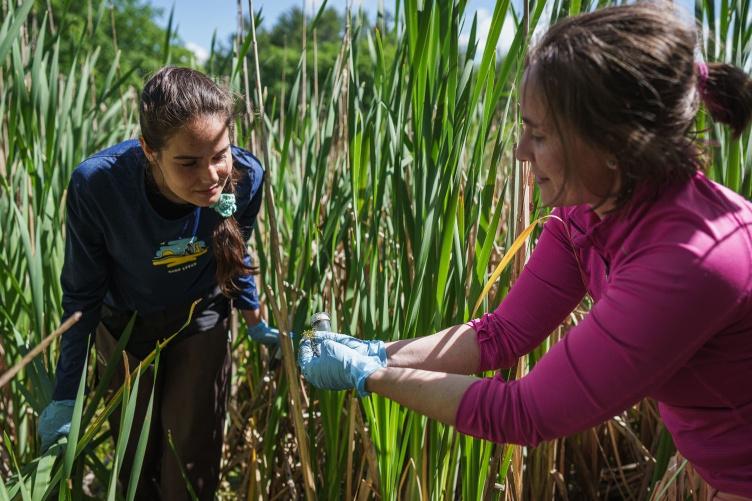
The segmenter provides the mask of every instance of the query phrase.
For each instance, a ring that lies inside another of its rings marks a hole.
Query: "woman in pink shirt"
[[[696,33],[668,5],[648,3],[607,8],[565,20],[550,28],[528,57],[520,96],[525,129],[515,156],[530,163],[544,205],[556,207],[523,273],[495,312],[430,336],[387,344],[328,333],[301,345],[299,362],[304,377],[318,387],[333,389],[356,388],[362,396],[373,391],[471,435],[498,442],[530,445],[581,431],[613,417],[648,396],[657,400],[662,418],[680,451],[723,500],[752,498],[752,203],[701,174],[702,158],[692,136],[693,120],[701,102],[716,121],[729,124],[737,136],[748,126],[752,112],[752,80],[734,65],[695,63]],[[511,366],[552,332],[588,293],[595,303],[590,312],[520,380],[506,381],[500,376],[480,379],[469,374]]]

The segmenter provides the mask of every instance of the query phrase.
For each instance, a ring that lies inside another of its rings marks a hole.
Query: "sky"
[[[150,0],[146,0],[152,5],[163,10],[162,16],[158,20],[159,24],[166,27],[171,7],[175,5],[173,25],[177,27],[178,34],[188,48],[196,54],[198,60],[202,61],[208,57],[212,36],[216,29],[218,41],[226,42],[228,36],[235,30],[237,23],[237,0]],[[479,53],[481,53],[490,27],[495,0],[468,0],[466,10],[466,24],[460,38],[460,44],[467,44],[472,16],[478,14],[478,29]],[[296,6],[301,6],[305,3],[307,11],[313,13],[321,4],[321,0],[254,0],[254,10],[261,10],[267,26],[272,26],[278,17]],[[350,0],[354,9],[362,8],[374,18],[380,4],[384,4],[387,10],[394,9],[394,0]],[[510,18],[506,18],[497,47],[498,52],[505,53],[514,36],[515,29]],[[341,11],[345,10],[348,0],[329,0],[327,4]],[[679,0],[680,4],[688,9],[693,0]],[[243,12],[247,14],[248,0],[242,0]],[[521,4],[521,0],[513,0],[513,5]]]
[[[237,23],[237,0],[231,0],[161,0],[146,0],[152,5],[163,10],[162,16],[157,21],[161,25],[166,27],[171,7],[175,5],[173,26],[177,25],[177,31],[187,48],[193,51],[199,60],[208,56],[213,32],[217,30],[217,39],[225,42],[228,36],[235,30]],[[267,26],[272,26],[279,16],[294,7],[306,4],[306,11],[311,12],[321,4],[321,0],[254,0],[254,10],[261,10]],[[478,12],[478,30],[480,39],[490,26],[491,17],[495,4],[495,0],[469,0],[466,10],[468,31],[472,14]],[[355,8],[363,8],[372,18],[377,13],[379,4],[383,3],[387,10],[394,10],[394,0],[350,0]],[[347,0],[329,0],[327,4],[341,11],[345,10]],[[511,42],[514,32],[510,22],[500,37]],[[248,1],[242,0],[243,10],[247,15]]]

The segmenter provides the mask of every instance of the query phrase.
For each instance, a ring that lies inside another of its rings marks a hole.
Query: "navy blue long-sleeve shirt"
[[[77,311],[83,312],[82,318],[62,336],[53,399],[74,399],[88,349],[87,339],[98,323],[102,303],[120,311],[136,311],[147,314],[188,303],[209,293],[216,287],[216,264],[212,249],[212,232],[222,218],[212,208],[198,208],[177,219],[165,219],[148,202],[145,184],[146,158],[137,140],[128,140],[97,153],[83,162],[74,170],[68,188],[65,257],[61,278],[63,293],[63,321]],[[259,160],[246,150],[232,146],[234,169],[241,171],[235,190],[237,209],[235,216],[245,240],[249,239],[260,207],[264,172]],[[239,309],[258,309],[259,303],[254,277],[248,274],[235,280],[241,290],[233,301]]]

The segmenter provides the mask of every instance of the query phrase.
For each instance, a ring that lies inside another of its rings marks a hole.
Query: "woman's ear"
[[[143,136],[139,136],[139,142],[147,158],[151,163],[155,163],[156,157],[157,156],[155,151],[149,147],[145,140]]]

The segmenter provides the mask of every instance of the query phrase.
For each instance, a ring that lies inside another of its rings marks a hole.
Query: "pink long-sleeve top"
[[[752,203],[698,173],[691,180],[669,187],[653,202],[646,200],[600,219],[587,205],[556,209],[545,225],[539,241],[524,271],[496,311],[469,323],[477,333],[482,370],[511,367],[519,357],[531,351],[564,320],[588,292],[595,302],[590,312],[540,359],[528,374],[519,380],[506,381],[500,376],[478,380],[463,395],[456,417],[456,428],[464,433],[498,442],[530,445],[581,431],[613,417],[647,396],[657,400],[662,418],[677,447],[711,486],[726,492],[752,497]]]

